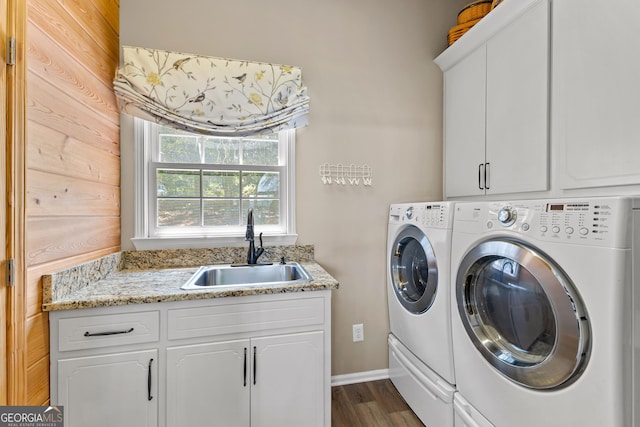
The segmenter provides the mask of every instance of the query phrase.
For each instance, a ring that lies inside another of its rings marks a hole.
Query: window
[[[264,136],[233,138],[215,137],[176,130],[139,119],[135,119],[138,191],[136,199],[146,201],[136,209],[136,237],[133,241],[137,249],[227,245],[243,243],[248,211],[252,207],[256,233],[264,232],[265,244],[292,244],[295,240],[293,189],[294,170],[293,166],[295,129]]]

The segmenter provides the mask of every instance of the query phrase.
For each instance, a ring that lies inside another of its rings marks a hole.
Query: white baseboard
[[[349,374],[338,375],[332,376],[331,381],[331,387],[336,386],[359,383],[363,382],[380,380],[389,378],[389,369],[381,369],[379,370],[369,371],[353,373]]]

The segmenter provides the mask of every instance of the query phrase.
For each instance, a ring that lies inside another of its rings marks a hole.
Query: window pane
[[[239,211],[240,204],[238,199],[226,200],[217,199],[215,200],[203,200],[204,210],[204,226],[219,226],[238,225],[240,221],[240,209]]]
[[[240,171],[203,171],[203,197],[240,197]]]
[[[288,212],[286,196],[280,189],[287,177],[288,149],[290,134],[272,134],[239,138],[231,137],[218,137],[179,130],[151,123],[148,131],[143,134],[153,139],[145,141],[147,153],[152,155],[147,166],[150,173],[145,181],[154,186],[147,188],[150,192],[147,208],[151,208],[149,230],[149,236],[184,236],[229,234],[234,236],[245,229],[248,208],[253,208],[255,223],[266,227],[269,232],[286,228],[286,223],[282,224],[281,212]]]
[[[279,149],[279,140],[245,140],[243,142],[243,164],[248,165],[261,165],[276,166],[278,165]]]
[[[242,193],[243,197],[259,197],[280,198],[280,173],[276,172],[265,172],[259,171],[257,172],[244,172],[242,175],[243,184]]]
[[[164,162],[197,163],[201,163],[198,139],[196,136],[189,136],[177,134],[160,134],[159,153],[159,161]]]
[[[157,227],[174,226],[200,226],[201,212],[199,199],[158,199],[157,204]]]
[[[204,145],[204,162],[208,164],[239,164],[240,156],[240,140],[236,139],[206,138],[203,143]]]
[[[163,169],[158,169],[156,174],[158,187],[158,197],[200,197],[200,172],[196,170],[185,170]]]
[[[277,199],[245,199],[243,202],[243,212],[247,212],[249,208],[253,208],[254,225],[278,225],[280,222],[280,201]],[[244,219],[242,224],[246,224],[246,219]]]

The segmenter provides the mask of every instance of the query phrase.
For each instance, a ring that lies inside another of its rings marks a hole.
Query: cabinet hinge
[[[7,280],[7,286],[12,288],[15,284],[15,274],[14,267],[15,263],[13,258],[9,259],[8,258],[6,262]]]
[[[9,65],[15,65],[16,59],[16,41],[15,37],[8,37],[7,39],[6,52],[6,64]]]

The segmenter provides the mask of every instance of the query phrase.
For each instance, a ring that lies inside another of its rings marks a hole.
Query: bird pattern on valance
[[[114,82],[114,89],[122,112],[157,123],[188,131],[219,136],[237,137],[276,132],[282,130],[306,126],[309,103],[307,88],[303,85],[301,68],[293,66],[227,59],[208,56],[173,52],[147,48],[124,46],[123,51],[123,66],[117,70]]]

